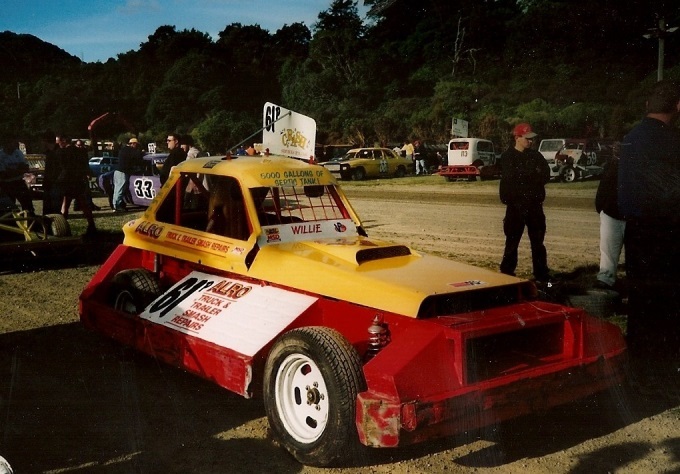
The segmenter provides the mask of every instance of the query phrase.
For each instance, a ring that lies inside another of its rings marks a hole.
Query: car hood
[[[364,237],[353,239],[330,240],[269,245],[260,249],[249,271],[249,275],[263,280],[386,311],[416,317],[423,301],[427,296],[479,290],[488,288],[522,284],[523,280],[495,272],[429,255],[418,253],[407,247]]]

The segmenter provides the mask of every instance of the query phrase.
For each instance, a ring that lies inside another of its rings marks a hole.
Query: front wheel
[[[352,345],[339,333],[333,329],[321,327],[306,327],[293,330],[285,334],[274,344],[265,366],[264,391],[264,403],[271,428],[284,447],[301,463],[316,466],[329,466],[344,458],[352,457],[359,445],[355,424],[355,407],[357,395],[365,386],[360,357]]]

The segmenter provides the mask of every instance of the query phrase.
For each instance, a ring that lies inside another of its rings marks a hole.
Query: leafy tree
[[[192,132],[192,134],[203,150],[207,151],[213,154],[221,154],[232,149],[256,131],[260,126],[260,122],[252,118],[233,112],[220,111],[208,117],[198,124]]]

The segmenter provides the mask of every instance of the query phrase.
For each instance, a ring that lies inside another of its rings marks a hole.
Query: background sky
[[[86,62],[106,61],[130,50],[138,50],[140,45],[162,25],[176,26],[177,31],[192,29],[208,34],[214,39],[228,24],[257,25],[273,33],[286,24],[301,22],[312,28],[320,12],[328,9],[333,0],[60,0],[2,0],[2,12],[0,16],[0,31],[9,31],[20,34],[31,34],[62,49]],[[359,0],[359,14],[363,18],[367,10]]]

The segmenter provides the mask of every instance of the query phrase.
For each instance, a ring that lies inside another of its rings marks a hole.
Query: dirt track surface
[[[198,378],[160,364],[85,331],[78,322],[77,297],[98,266],[82,258],[86,255],[100,261],[111,247],[91,245],[56,265],[24,268],[22,272],[0,274],[0,454],[20,473],[188,473],[259,472],[306,473],[431,473],[454,472],[503,473],[680,472],[680,374],[659,380],[658,386],[647,384],[605,395],[447,439],[394,450],[369,450],[357,467],[319,469],[301,466],[270,440],[262,402],[238,397]],[[349,184],[345,188],[371,236],[410,244],[422,252],[430,252],[496,269],[503,246],[501,222],[504,210],[497,199],[497,182],[440,184],[438,177],[392,181]],[[598,219],[592,206],[596,183],[576,188],[556,183],[547,186],[548,256],[553,270],[567,272],[584,265],[598,264]],[[527,239],[520,248],[520,272],[527,276],[531,267]]]

